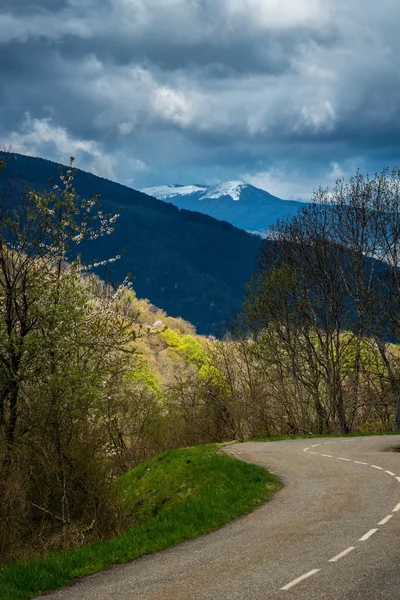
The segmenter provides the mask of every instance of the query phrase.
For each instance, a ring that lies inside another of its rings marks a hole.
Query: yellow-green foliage
[[[374,343],[368,339],[358,340],[351,332],[343,332],[340,337],[341,355],[341,361],[343,374],[350,375],[354,372],[357,359],[357,351],[359,354],[359,358],[363,369],[367,371],[370,375],[375,374],[380,377],[387,376],[387,370],[379,354],[378,349]]]
[[[200,368],[207,363],[207,355],[205,349],[199,341],[193,335],[187,334],[181,334],[179,330],[167,328],[161,334],[168,347],[176,351],[177,354],[185,359],[190,363],[195,365]]]
[[[149,388],[153,390],[159,397],[162,393],[160,385],[161,383],[159,374],[155,371],[151,363],[147,360],[141,357],[137,362],[133,371],[127,376],[127,380],[136,382],[136,383],[144,385]]]
[[[132,289],[123,297],[124,312],[138,311],[138,330],[135,345],[138,359],[134,370],[129,377],[131,381],[150,388],[161,398],[164,388],[175,382],[175,377],[186,372],[196,373],[209,363],[207,347],[209,343],[204,337],[197,335],[194,326],[181,318],[171,317],[153,305],[146,299],[138,299]]]
[[[225,376],[222,371],[215,366],[208,362],[203,364],[198,373],[199,378],[202,382],[212,386],[217,389],[220,393],[229,392],[229,386]]]

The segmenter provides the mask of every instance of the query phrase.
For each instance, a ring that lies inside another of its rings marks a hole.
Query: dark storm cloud
[[[35,1],[29,0],[2,0],[1,5],[1,9],[3,13],[11,12],[16,15],[20,15],[24,16],[45,10],[58,10],[64,8],[68,5],[68,0],[39,0]]]
[[[400,129],[400,75],[396,61],[400,48],[396,25],[400,12],[397,0],[383,0],[378,4],[357,0],[138,0],[3,0],[0,9],[0,140],[19,150],[65,161],[70,154],[78,155],[79,165],[137,185],[244,177],[283,196],[309,195],[313,186],[361,166],[372,169],[400,160],[398,145]]]

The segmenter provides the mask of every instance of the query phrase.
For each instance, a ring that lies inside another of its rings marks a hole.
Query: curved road
[[[166,550],[83,579],[71,586],[47,596],[47,600],[279,600],[400,600],[400,453],[384,451],[400,446],[400,437],[388,437],[300,440],[269,443],[249,443],[230,446],[225,451],[237,458],[264,466],[281,477],[286,485],[269,503],[213,533]]]

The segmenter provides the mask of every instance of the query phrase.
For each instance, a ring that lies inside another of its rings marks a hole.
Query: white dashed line
[[[304,449],[305,453],[307,451],[311,454],[329,458],[336,458],[340,460],[365,466],[369,466],[375,469],[383,471],[387,474],[396,478],[400,484],[400,477],[395,476],[393,472],[386,470],[382,467],[375,465],[370,465],[365,462],[342,457],[335,457],[331,455],[314,452],[310,449],[323,445],[337,443],[332,441],[330,442],[325,442],[322,444],[315,444]],[[322,570],[320,569],[314,569],[289,583],[280,589],[285,591],[290,589],[308,578]],[[357,548],[355,547],[350,547],[332,558],[327,562],[335,563]],[[357,541],[361,542],[366,541],[376,533],[379,529],[375,528],[370,530]],[[378,524],[378,526],[384,525],[390,521],[395,514],[390,514],[381,520]],[[394,513],[400,512],[400,503],[398,503],[391,513]],[[345,440],[349,442],[358,440]],[[374,438],[364,438],[365,440]]]
[[[280,589],[285,591],[290,589],[304,580],[314,575],[320,571],[322,569],[315,569],[305,574],[294,580]]]
[[[390,515],[389,515],[383,519],[377,524],[379,525],[383,525],[387,523],[394,515],[392,514]]]
[[[365,541],[367,540],[374,534],[379,530],[377,529],[372,529],[368,532],[363,536],[357,541]]]
[[[355,549],[355,547],[350,547],[345,550],[328,561],[329,562],[333,563],[338,561],[345,556]]]

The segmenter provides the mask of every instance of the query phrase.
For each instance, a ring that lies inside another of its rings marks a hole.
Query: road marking
[[[281,588],[282,591],[286,591],[297,585],[306,579],[321,571],[321,569],[315,569],[299,577]],[[342,457],[335,457],[340,460],[366,466],[370,466],[375,469],[384,471],[382,467],[375,465],[369,465],[365,462],[350,459]],[[330,563],[335,563],[356,549],[356,547],[350,547],[329,560]],[[305,451],[310,451],[310,454],[318,455],[329,458],[334,458],[332,455],[319,453],[311,451],[311,448],[315,448],[322,445],[336,443],[334,442],[326,442],[323,444],[315,444],[302,450]],[[371,537],[379,530],[376,528],[370,530],[357,541],[362,542],[366,541]],[[390,514],[381,520],[378,524],[378,526],[384,525],[390,521],[395,514]],[[400,482],[400,477],[396,477],[394,473],[388,470],[385,470],[388,475],[393,476]],[[400,512],[400,503],[398,503],[391,513]],[[348,441],[357,441],[355,440],[345,440]],[[373,439],[371,438],[363,438],[366,439]]]
[[[322,569],[315,569],[299,577],[288,584],[281,588],[280,589],[285,591],[290,589],[304,580],[314,575],[320,571]]]
[[[318,455],[316,452],[310,451],[309,450],[309,454]]]
[[[378,531],[378,529],[372,529],[368,532],[363,536],[357,541],[365,541],[369,539],[372,535]]]
[[[387,523],[394,515],[392,514],[390,515],[389,515],[383,519],[377,524],[379,525],[383,525]]]
[[[336,562],[348,554],[356,548],[354,547],[350,547],[345,550],[328,561],[329,562]]]

